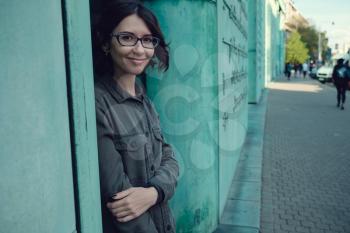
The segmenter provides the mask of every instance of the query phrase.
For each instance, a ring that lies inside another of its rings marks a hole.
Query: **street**
[[[269,84],[269,89],[264,140],[262,188],[261,233],[350,233],[350,228],[350,101],[345,104],[345,111],[336,107],[336,89],[329,84],[323,85],[315,80],[298,78],[290,81],[284,80]]]

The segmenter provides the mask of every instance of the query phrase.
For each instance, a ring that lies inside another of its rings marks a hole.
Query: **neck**
[[[136,75],[133,75],[129,74],[119,75],[115,73],[113,77],[113,78],[123,90],[127,92],[132,96],[136,96],[135,85],[135,83]]]

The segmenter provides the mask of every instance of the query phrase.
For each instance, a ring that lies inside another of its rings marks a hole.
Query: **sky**
[[[297,8],[306,19],[310,20],[312,24],[315,24],[317,29],[322,31],[326,31],[329,39],[329,45],[333,50],[336,42],[342,48],[346,44],[350,45],[350,0],[294,0],[295,7]]]

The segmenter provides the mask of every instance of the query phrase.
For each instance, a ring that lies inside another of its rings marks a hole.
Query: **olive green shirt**
[[[118,86],[116,82],[110,78],[105,78],[95,84],[95,97],[98,144],[100,179],[103,223],[104,233],[156,233],[171,232],[175,233],[175,224],[168,205],[168,200],[173,196],[177,182],[178,172],[179,168],[172,149],[170,145],[165,142],[161,130],[158,116],[152,103],[139,86],[135,84],[136,92],[136,97],[132,96]],[[156,204],[146,212],[137,218],[126,223],[121,223],[115,220],[106,207],[106,204],[110,199],[115,194],[131,187],[149,187],[154,186],[158,192],[158,199]]]

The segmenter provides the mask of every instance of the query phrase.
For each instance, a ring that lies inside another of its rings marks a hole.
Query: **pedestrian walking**
[[[288,80],[290,80],[292,69],[293,68],[292,64],[288,62],[287,64],[286,62],[285,68],[285,72]]]
[[[337,90],[337,107],[340,107],[341,110],[344,110],[344,105],[346,98],[346,90],[348,89],[349,83],[348,70],[348,66],[344,64],[344,59],[338,59],[337,63],[333,70],[332,77],[333,82]]]
[[[293,67],[294,71],[294,78],[297,78],[298,77],[299,67],[298,63],[294,63]]]
[[[305,79],[309,69],[308,65],[305,61],[302,65],[303,77]]]
[[[103,233],[176,233],[175,224],[168,203],[175,190],[179,169],[171,146],[165,142],[160,126],[158,115],[153,105],[143,89],[136,81],[136,76],[144,72],[145,68],[149,66],[157,66],[159,70],[167,71],[169,63],[169,57],[168,48],[156,17],[153,13],[138,2],[122,3],[113,3],[107,6],[98,22],[94,26],[93,30],[94,38],[93,48],[94,52],[95,92],[99,169],[100,173],[100,187],[102,206]]]

